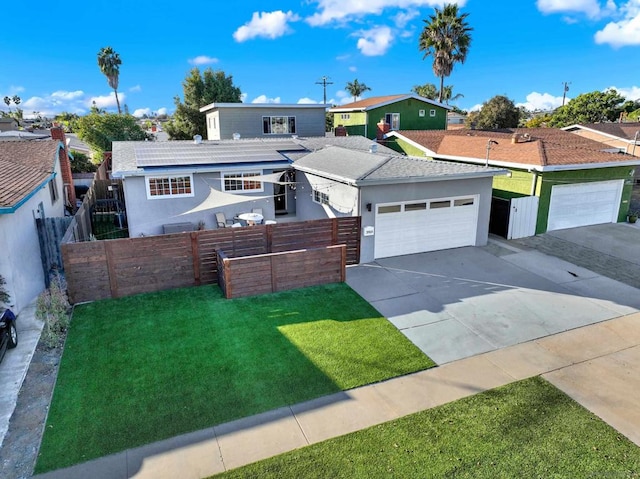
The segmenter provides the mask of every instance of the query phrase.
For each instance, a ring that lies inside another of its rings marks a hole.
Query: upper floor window
[[[434,109],[430,109],[430,117],[435,117],[436,115],[436,110]]]
[[[385,116],[385,122],[389,125],[391,130],[398,130],[400,127],[400,114],[398,113],[387,113]]]
[[[350,114],[348,113],[344,113],[340,115],[340,119],[345,120],[349,120],[350,118]]]
[[[329,197],[328,193],[323,192],[314,189],[313,192],[313,201],[320,204],[329,204]]]
[[[263,134],[296,134],[296,117],[292,116],[263,116]]]
[[[261,176],[261,172],[244,172],[240,173],[228,173],[223,175],[223,185],[224,191],[234,192],[251,191],[263,191],[263,185],[259,178]]]
[[[419,117],[424,117],[425,115],[425,111],[424,109],[420,109],[419,112]]]
[[[52,204],[56,202],[59,197],[59,195],[55,178],[50,181],[49,182],[49,190]]]
[[[169,176],[155,177],[146,177],[147,189],[147,194],[148,198],[179,197],[187,197],[194,196],[192,188],[192,175],[186,175],[182,176],[174,175],[167,175]]]

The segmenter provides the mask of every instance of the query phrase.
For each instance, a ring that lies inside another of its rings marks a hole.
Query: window
[[[296,134],[296,117],[292,116],[263,116],[263,134]]]
[[[344,113],[340,115],[340,118],[343,120],[349,120],[350,118],[350,114],[348,113]]]
[[[56,182],[54,177],[49,183],[49,189],[52,203],[55,203],[59,197],[57,186]]]
[[[454,207],[460,206],[464,206],[473,205],[474,203],[474,198],[464,198],[462,199],[458,199],[454,200]]]
[[[405,212],[412,211],[426,210],[426,205],[425,201],[420,203],[416,203],[406,204],[405,207]]]
[[[448,208],[452,205],[450,200],[445,200],[443,201],[434,201],[430,202],[429,207],[431,209]]]
[[[329,204],[329,197],[328,193],[323,192],[314,189],[313,192],[313,201],[320,204]]]
[[[385,122],[390,125],[390,129],[393,130],[398,130],[400,127],[400,114],[398,113],[389,113],[385,114]]]
[[[147,177],[147,198],[178,197],[187,197],[194,196],[192,188],[192,175],[188,175],[184,176]]]
[[[430,112],[430,117],[435,117],[436,115],[436,111],[435,109],[431,109]]]
[[[223,175],[223,185],[224,191],[234,192],[253,191],[263,191],[263,185],[259,178],[261,176],[261,172],[244,172],[240,173],[231,173]]]
[[[379,206],[378,209],[378,214],[395,213],[399,213],[401,210],[401,205],[399,204],[397,205],[383,206]]]
[[[419,117],[424,117],[425,115],[425,111],[424,109],[420,109],[419,112]]]

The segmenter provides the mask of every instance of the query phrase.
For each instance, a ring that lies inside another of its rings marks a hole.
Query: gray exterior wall
[[[352,213],[340,212],[331,207],[334,216],[354,216],[361,215],[363,231],[366,226],[375,226],[375,204],[382,203],[471,195],[479,195],[479,214],[475,246],[487,245],[492,191],[492,177],[418,183],[406,183],[390,185],[366,186],[359,189],[337,182],[298,172],[299,190],[297,197],[297,216],[299,220],[307,220],[325,218],[329,216],[323,208],[312,200],[312,184],[334,184],[328,189],[330,200],[341,206],[356,205]],[[366,263],[374,261],[374,236],[362,236],[360,263]],[[366,207],[366,203],[371,203],[372,207],[370,213]]]
[[[358,188],[310,174],[297,171],[296,208],[296,218],[301,221],[339,217],[358,216],[359,212],[358,198],[359,192]],[[329,194],[330,205],[325,208],[320,204],[313,201],[313,189],[316,188]]]
[[[230,221],[236,214],[250,212],[254,208],[262,208],[264,219],[274,219],[275,215],[273,198],[274,192],[274,183],[263,183],[264,191],[252,193],[244,192],[237,194],[225,192],[225,202],[231,204],[222,204],[204,211],[187,214],[181,214],[194,208],[203,202],[209,195],[211,187],[221,191],[221,172],[209,172],[193,174],[193,197],[172,197],[152,199],[147,198],[145,176],[126,177],[123,182],[123,186],[127,208],[127,217],[130,237],[134,237],[163,234],[163,225],[190,222],[196,228],[199,221],[204,221],[204,229],[213,229],[217,228],[215,213],[223,212]],[[274,170],[246,169],[232,170],[235,171],[261,171],[265,175],[271,174]],[[294,209],[290,212],[295,214],[295,201],[289,201],[289,206]],[[150,173],[149,176],[162,176],[164,173]],[[182,174],[175,170],[171,175]]]
[[[271,108],[257,107],[253,108],[245,106],[236,108],[226,107],[210,111],[206,115],[208,140],[233,139],[233,133],[239,133],[242,138],[289,138],[291,134],[280,135],[268,134],[263,134],[263,116],[296,116],[296,135],[303,137],[325,136],[325,109],[317,107],[309,108],[279,108],[275,105]],[[214,129],[214,118],[217,129]]]

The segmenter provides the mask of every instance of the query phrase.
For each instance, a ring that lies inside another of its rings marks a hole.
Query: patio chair
[[[219,228],[225,228],[234,224],[234,220],[227,220],[224,213],[222,212],[215,213],[215,215],[218,229]]]

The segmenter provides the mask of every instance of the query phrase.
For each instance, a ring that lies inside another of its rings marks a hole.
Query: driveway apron
[[[512,243],[498,242],[485,247],[470,247],[383,259],[368,264],[351,267],[347,270],[347,283],[374,306],[438,365],[632,313],[640,309],[640,291],[634,288],[557,258],[532,250],[514,247]]]

